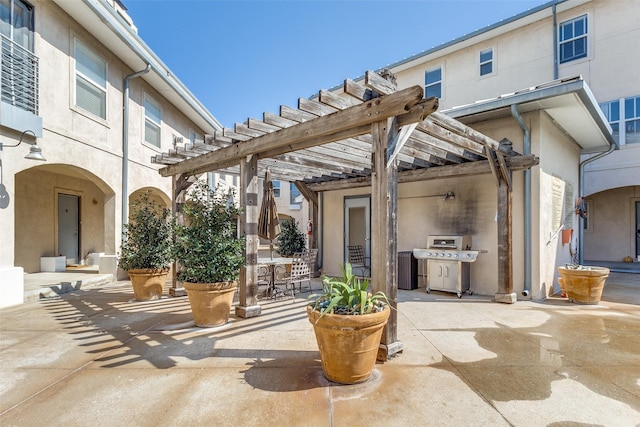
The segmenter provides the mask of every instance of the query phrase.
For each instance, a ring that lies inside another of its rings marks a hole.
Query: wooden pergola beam
[[[160,174],[164,177],[191,171],[203,172],[220,169],[236,164],[243,158],[257,153],[262,157],[268,157],[352,137],[370,132],[370,124],[394,116],[400,116],[408,112],[412,106],[420,102],[423,96],[423,89],[419,86],[413,86],[406,89],[324,116],[275,132],[266,134],[240,143],[235,143],[227,147],[160,169]]]
[[[479,161],[439,167],[398,172],[398,182],[400,183],[432,180],[437,179],[469,176],[493,173],[488,160]],[[367,187],[371,185],[371,177],[359,177],[327,182],[315,183],[309,183],[308,186],[312,190],[320,192],[362,187]],[[523,155],[525,156],[505,157],[505,164],[509,170],[514,171],[528,169],[538,164],[540,160],[534,155]]]

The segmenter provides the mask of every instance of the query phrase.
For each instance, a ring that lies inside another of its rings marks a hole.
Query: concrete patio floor
[[[323,377],[313,331],[304,310],[308,293],[299,294],[295,300],[262,301],[263,315],[245,320],[232,316],[229,324],[215,328],[194,328],[187,298],[168,298],[147,302],[135,302],[129,281],[95,285],[0,310],[0,426],[190,426],[194,425],[333,426],[510,426],[587,425],[632,426],[640,425],[640,274],[611,273],[601,305],[593,306],[576,305],[557,297],[541,302],[520,301],[511,305],[493,303],[490,297],[472,295],[460,299],[450,293],[399,290],[398,337],[404,344],[404,353],[383,364],[377,364],[372,378],[364,384],[348,386],[331,383]]]

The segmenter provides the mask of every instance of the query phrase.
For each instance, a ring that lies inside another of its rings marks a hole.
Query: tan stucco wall
[[[586,198],[589,210],[588,214],[589,226],[584,232],[585,244],[585,260],[597,260],[621,262],[626,256],[630,256],[636,260],[636,242],[635,203],[640,201],[640,185],[634,185],[615,189],[594,194]]]
[[[104,228],[104,194],[94,183],[85,179],[40,170],[36,168],[17,174],[16,188],[18,195],[24,195],[16,199],[15,208],[16,216],[15,229],[16,249],[15,256],[16,264],[22,266],[27,273],[39,272],[40,268],[40,256],[57,256],[57,224],[55,219],[57,215],[57,194],[68,194],[80,197],[80,243],[80,255],[83,259],[89,252],[103,252],[105,247]]]

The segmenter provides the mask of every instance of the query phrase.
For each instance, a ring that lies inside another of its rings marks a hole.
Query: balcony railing
[[[38,58],[30,52],[2,35],[1,38],[1,56],[0,67],[1,89],[1,101],[33,113],[38,116],[39,69],[38,62]]]

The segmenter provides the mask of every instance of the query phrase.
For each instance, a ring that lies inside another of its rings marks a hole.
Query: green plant
[[[120,250],[119,265],[123,270],[144,269],[167,269],[173,260],[172,255],[171,232],[172,228],[171,221],[171,213],[170,209],[165,208],[150,198],[150,194],[146,192],[137,197],[133,203],[129,224],[124,224],[123,239]]]
[[[368,280],[361,280],[352,273],[352,267],[350,263],[346,263],[344,266],[340,265],[342,277],[338,278],[323,276],[323,293],[319,294],[313,294],[308,298],[317,298],[311,304],[314,309],[324,314],[362,315],[382,310],[385,304],[390,305],[386,295],[381,291],[374,294],[368,292]]]
[[[297,222],[293,219],[282,221],[281,226],[281,231],[277,238],[278,249],[278,253],[283,256],[288,257],[294,255],[294,253],[304,251],[305,247],[305,236],[298,228]]]
[[[206,183],[198,181],[189,192],[187,200],[182,206],[183,224],[174,224],[174,253],[179,265],[177,276],[178,280],[193,283],[213,283],[237,280],[241,268],[245,263],[243,252],[244,248],[244,237],[239,237],[237,231],[237,217],[239,210],[233,201],[234,194],[232,190],[225,192],[219,187],[212,191]]]

